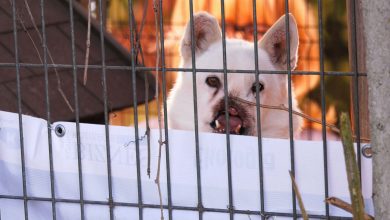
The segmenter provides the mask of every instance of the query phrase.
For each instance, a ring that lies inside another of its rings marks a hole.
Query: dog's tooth
[[[216,127],[216,129],[219,129],[221,126],[218,120],[215,121]]]
[[[241,124],[240,124],[236,127],[235,132],[237,134],[239,134],[241,128]]]

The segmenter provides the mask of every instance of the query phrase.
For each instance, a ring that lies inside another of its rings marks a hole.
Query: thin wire
[[[197,73],[222,73],[225,71],[229,73],[256,74],[256,70],[232,69],[225,69],[227,70],[219,69],[204,69],[196,69]],[[324,76],[354,76],[356,72],[350,72],[328,71],[324,71]],[[316,71],[291,71],[291,75],[316,75],[320,76],[322,72]],[[105,65],[105,70],[131,70],[132,66]],[[155,71],[162,71],[162,67],[152,67],[136,66],[136,70],[144,72]],[[287,72],[282,70],[259,70],[257,73],[268,74],[287,75]],[[47,64],[47,68],[54,68],[73,69],[73,66],[70,64]],[[192,68],[175,68],[165,67],[165,72],[176,72],[180,71],[185,72],[192,72]],[[19,63],[19,66],[22,67],[41,68],[45,66],[42,64],[26,63]],[[0,63],[0,67],[15,67],[15,63]],[[101,65],[89,65],[90,69],[101,69],[104,67]],[[356,77],[367,77],[367,73],[358,72]],[[84,64],[80,65],[76,65],[77,68],[83,68]],[[28,78],[27,76],[23,79]],[[4,82],[9,82],[8,80]]]
[[[119,207],[133,207],[137,208],[141,206],[137,203],[117,202],[113,202],[112,201],[112,205]],[[246,210],[242,210],[236,209],[232,211],[235,214],[256,215],[261,215],[260,211]],[[184,206],[173,206],[170,208],[174,210],[193,211],[198,211],[198,207]],[[265,212],[264,215],[269,216],[292,217],[292,213],[276,212]],[[227,213],[232,212],[228,209],[217,208],[204,208],[204,212]],[[110,202],[104,201],[85,200],[85,204],[96,205],[107,205],[111,204]],[[56,202],[65,203],[76,204],[80,202],[79,200],[75,199],[55,199]],[[24,196],[0,195],[0,199],[6,198],[4,199],[22,200]],[[28,200],[35,201],[39,201],[50,202],[52,198],[34,197],[27,197]],[[143,204],[142,207],[146,208],[150,208],[154,209],[159,208],[159,205],[153,204]],[[322,215],[309,215],[309,219],[326,219],[326,216]],[[331,216],[335,220],[351,220],[351,217]],[[167,205],[163,205],[164,210],[168,208]]]
[[[146,127],[147,149],[147,174],[150,179],[151,171],[151,147],[150,132],[149,111],[149,101],[148,103],[149,95],[149,80],[147,75],[144,75],[144,79],[145,105],[145,123]],[[141,56],[141,66],[144,66],[144,57],[141,43],[141,39],[143,30],[145,23],[148,5],[149,5],[149,1],[148,0],[144,0],[143,11],[143,15],[141,21],[140,27],[139,28],[139,32],[136,32],[135,38],[136,44],[135,54],[136,62],[137,65],[138,61],[138,54],[142,55]],[[133,12],[132,16],[134,29],[137,30],[137,22],[135,22],[135,17]]]
[[[329,196],[328,181],[328,166],[327,147],[326,122],[326,118],[325,111],[326,107],[325,98],[325,82],[324,73],[323,75],[324,70],[323,41],[323,36],[322,7],[322,0],[318,0],[318,9],[319,31],[319,36],[320,58],[320,70],[321,74],[320,79],[321,101],[321,123],[322,127],[323,147],[324,170],[324,195],[326,200]],[[329,204],[325,202],[325,212],[328,219],[329,217]]]
[[[166,170],[167,186],[168,214],[169,220],[173,219],[172,214],[172,202],[171,189],[170,168],[169,145],[167,113],[167,99],[166,76],[166,67],[165,60],[164,33],[164,29],[163,25],[164,21],[163,10],[163,0],[159,0],[159,19],[160,17],[159,23],[160,35],[161,53],[162,75],[162,91],[164,120],[164,124],[165,150],[166,150],[165,154]]]
[[[256,105],[257,127],[258,144],[259,172],[259,178],[260,198],[261,202],[260,207],[261,213],[264,213],[265,209],[264,190],[264,186],[263,179],[264,181],[263,168],[263,148],[262,144],[261,123],[261,114],[259,88],[259,77],[260,73],[256,75]],[[256,0],[253,0],[252,4],[253,10],[253,21],[254,33],[253,31],[254,36],[253,43],[254,41],[255,69],[257,71],[259,70],[258,55],[258,49],[257,16],[257,7]],[[261,217],[262,220],[265,220],[266,216],[262,214]]]
[[[103,11],[102,0],[98,0],[99,6],[99,13],[100,11],[99,20],[99,24],[100,42],[101,52],[102,60],[101,58],[102,66],[101,64],[102,70],[101,68],[102,74],[103,97],[104,105],[104,113],[105,131],[106,147],[107,169],[108,194],[109,212],[110,220],[114,220],[114,215],[113,211],[114,205],[112,190],[112,175],[111,164],[110,139],[109,128],[108,121],[109,123],[108,114],[108,101],[107,88],[105,56],[105,46],[104,39],[105,39],[103,31],[104,27],[103,22],[103,15],[102,17]]]
[[[357,55],[358,51],[356,35],[357,31],[356,30],[356,4],[354,0],[352,0],[350,4],[350,9],[352,17],[351,23],[352,27],[351,35],[352,45],[352,68],[354,73],[353,78],[353,104],[354,120],[355,124],[354,128],[357,138],[357,152],[362,152],[361,151],[360,134],[360,116],[359,105],[360,107],[359,100],[359,92],[358,61],[358,57]],[[360,173],[361,175],[361,154],[359,153],[357,154],[358,164]]]
[[[197,191],[199,212],[198,216],[199,220],[203,220],[203,207],[202,196],[201,179],[200,156],[199,141],[198,118],[197,92],[197,86],[196,69],[196,59],[195,50],[196,52],[195,45],[196,45],[195,40],[194,20],[193,7],[193,1],[191,0],[189,2],[190,21],[191,41],[192,68],[193,69],[192,73],[192,77],[193,83],[192,82],[193,92],[193,97],[194,107],[193,105],[194,113],[194,128],[195,142],[196,160],[196,164],[197,186]]]
[[[234,210],[218,208],[204,208],[204,212],[227,213],[233,212],[234,214],[257,215],[261,215],[260,211],[248,210],[244,210],[234,209]],[[111,203],[107,201],[103,201],[85,200],[85,204],[92,205],[112,205],[118,207],[133,207],[138,208],[142,206],[137,203],[119,202],[113,202]],[[264,216],[272,216],[272,217],[276,216],[281,217],[292,217],[293,215],[292,213],[276,212],[264,212]],[[171,210],[194,211],[198,211],[199,209],[198,207],[184,206],[176,206],[175,205],[171,206]],[[54,202],[65,203],[76,204],[80,202],[80,200],[74,199],[60,199],[56,198]],[[27,197],[27,200],[35,201],[39,201],[50,202],[52,198],[34,197]],[[23,200],[23,196],[1,195],[0,194],[0,198],[3,199]],[[156,209],[160,207],[160,205],[152,204],[143,204],[142,207],[145,208],[149,208]],[[330,216],[335,220],[352,220],[352,217]],[[326,216],[322,215],[309,215],[309,219],[326,219]],[[168,209],[168,205],[163,205],[163,209]],[[296,215],[300,217],[302,215],[298,214]]]
[[[13,31],[15,58],[16,77],[17,83],[17,97],[18,113],[19,129],[20,151],[21,159],[22,179],[23,199],[25,220],[28,220],[28,204],[27,195],[26,176],[24,148],[24,139],[23,126],[22,107],[22,103],[20,79],[20,72],[19,57],[18,40],[16,20],[17,13],[16,10],[15,0],[11,0],[13,1],[9,3],[12,5],[12,13]]]
[[[131,144],[135,144],[138,140],[138,142],[142,142],[148,135],[147,131],[145,131],[144,135],[137,139],[132,140],[128,141],[125,145],[124,143],[124,147],[127,147],[131,145]]]
[[[295,158],[294,137],[293,125],[292,112],[292,83],[291,66],[290,59],[291,61],[290,46],[290,36],[289,15],[289,0],[285,0],[285,18],[286,26],[285,24],[286,39],[285,39],[287,47],[286,54],[286,61],[288,77],[288,103],[289,109],[288,107],[289,121],[289,135],[290,145],[291,171],[294,177],[295,175],[296,177],[295,168]],[[297,219],[296,201],[295,192],[292,187],[292,194],[293,216],[293,220]]]
[[[84,200],[83,177],[82,171],[81,148],[80,124],[79,117],[79,111],[78,82],[77,78],[76,55],[75,43],[74,30],[74,24],[73,5],[73,1],[69,1],[70,26],[71,42],[72,54],[73,76],[74,101],[75,110],[76,126],[77,155],[78,169],[79,190],[80,206],[80,214],[81,220],[85,220]]]
[[[137,172],[137,186],[138,198],[138,202],[140,205],[143,203],[142,196],[141,172],[140,169],[141,165],[140,161],[139,140],[138,118],[137,99],[136,73],[136,69],[135,68],[136,64],[135,57],[136,55],[134,42],[136,37],[134,33],[137,31],[133,25],[134,19],[133,21],[134,16],[133,7],[133,1],[130,1],[128,5],[129,14],[130,36],[131,55],[132,75],[132,86],[133,92],[132,90],[133,102],[134,117],[135,143],[136,154]],[[142,220],[143,218],[143,209],[139,207],[139,219]]]
[[[56,207],[55,196],[54,177],[53,156],[52,133],[50,127],[51,129],[51,119],[50,108],[49,85],[49,80],[47,64],[47,56],[48,56],[46,36],[45,14],[44,7],[44,0],[40,0],[41,14],[41,20],[42,36],[41,36],[43,51],[43,62],[44,66],[45,84],[46,111],[47,115],[47,122],[48,144],[49,158],[50,180],[51,201],[52,207],[52,214],[53,220],[56,220]],[[26,6],[28,8],[29,8],[27,3],[25,0]]]
[[[224,104],[226,111],[229,107],[228,96],[228,83],[227,70],[226,43],[226,34],[225,11],[225,7],[224,0],[221,0],[221,9],[222,37],[223,63],[224,95]],[[226,141],[227,163],[228,181],[228,185],[229,201],[228,208],[230,211],[229,215],[230,219],[231,220],[235,219],[234,218],[233,192],[232,185],[232,177],[231,160],[230,137],[230,124],[226,123]],[[229,121],[229,114],[225,114],[225,118],[226,122],[230,122]]]

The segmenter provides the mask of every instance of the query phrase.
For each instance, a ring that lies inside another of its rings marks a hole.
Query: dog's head
[[[287,74],[260,74],[258,84],[254,73],[238,73],[230,71],[226,74],[227,82],[224,81],[225,77],[223,72],[196,71],[196,82],[193,82],[193,72],[184,72],[180,73],[175,85],[170,94],[168,101],[168,119],[170,128],[190,130],[194,128],[194,104],[193,99],[197,98],[198,129],[202,131],[225,133],[226,128],[229,127],[229,133],[236,134],[257,135],[257,107],[242,101],[256,102],[256,95],[258,90],[261,104],[277,106],[283,105],[288,107]],[[193,15],[194,32],[192,39],[191,34],[191,27],[188,23],[181,44],[181,52],[182,62],[181,67],[192,68],[192,53],[195,57],[196,69],[206,69],[222,70],[224,66],[222,34],[216,19],[207,13],[203,12]],[[290,60],[287,59],[287,54],[285,16],[281,17],[267,32],[258,43],[258,64],[259,70],[287,70],[288,61],[292,70],[296,67],[298,56],[298,34],[296,22],[293,16],[289,14]],[[228,70],[255,70],[255,51],[254,44],[246,41],[235,39],[226,39],[226,66]],[[266,108],[261,108],[260,114],[261,132],[264,137],[289,137],[289,114],[285,111]],[[301,121],[297,116],[293,115],[293,127],[295,131],[299,130]],[[298,111],[294,94],[292,94],[292,109]],[[193,92],[193,85],[196,85],[196,97]],[[229,121],[225,120],[228,113]],[[194,47],[194,52],[190,49]]]

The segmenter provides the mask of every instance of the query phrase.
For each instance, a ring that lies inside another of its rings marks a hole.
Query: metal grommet
[[[58,124],[58,126],[57,124],[55,128],[54,131],[55,129],[55,133],[58,137],[62,137],[64,136],[66,132],[65,128],[62,124]]]
[[[367,158],[372,158],[372,152],[373,154],[372,149],[370,145],[371,144],[367,144],[363,146],[361,150],[363,156]]]

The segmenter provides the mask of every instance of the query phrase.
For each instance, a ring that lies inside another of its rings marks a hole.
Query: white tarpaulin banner
[[[117,206],[113,210],[114,219],[139,219],[137,203],[141,194],[143,204],[159,205],[159,196],[154,179],[156,175],[158,156],[158,130],[151,130],[151,179],[147,175],[147,139],[140,140],[139,150],[140,168],[140,187],[137,182],[137,166],[134,128],[129,127],[109,126],[109,133],[113,200]],[[52,218],[49,146],[47,121],[23,115],[23,137],[26,174],[26,186],[27,196],[37,198],[50,198],[45,201],[39,200],[28,200],[28,219],[46,220]],[[92,220],[109,219],[110,212],[107,204],[109,193],[105,125],[80,124],[83,197],[88,201],[101,201],[103,204],[85,204],[85,217]],[[73,220],[80,219],[80,204],[75,202],[80,199],[78,156],[76,124],[67,122],[56,122],[49,127],[54,128],[60,124],[64,126],[64,136],[60,137],[51,128],[52,148],[52,157],[54,172],[54,188],[55,198],[60,200],[56,203],[56,217],[60,220]],[[11,195],[17,198],[23,198],[23,188],[18,114],[0,112],[0,208],[2,220],[15,220],[24,219],[24,206],[22,199],[6,199],[3,195]],[[261,204],[258,141],[257,137],[231,135],[232,198],[234,209],[241,210],[260,211]],[[196,152],[194,132],[169,130],[169,164],[172,206],[189,207],[198,207],[198,198]],[[199,137],[201,186],[202,201],[204,208],[226,209],[229,203],[229,196],[226,136],[221,134],[201,133]],[[291,162],[289,140],[263,138],[262,144],[263,161],[264,207],[266,212],[292,213],[292,189],[289,173]],[[323,146],[322,141],[294,141],[296,180],[301,192],[305,206],[310,215],[325,215],[325,184]],[[349,202],[349,194],[342,146],[340,142],[330,141],[327,144],[329,196],[334,196]],[[372,214],[372,161],[362,156],[362,175],[363,191],[367,212]],[[163,148],[161,166],[161,184],[163,204],[168,206],[166,148]],[[198,211],[172,210],[173,219],[187,220],[198,219]],[[156,208],[143,208],[143,219],[148,220],[160,219],[160,210]],[[229,213],[204,212],[203,219],[229,219]],[[338,208],[330,207],[330,214],[337,216],[352,216]],[[249,220],[247,214],[235,214],[235,219]],[[249,219],[261,219],[258,215],[251,215]],[[165,219],[168,219],[168,212],[164,209]],[[138,134],[143,135],[145,131],[141,128]],[[280,217],[274,219],[289,219]]]

